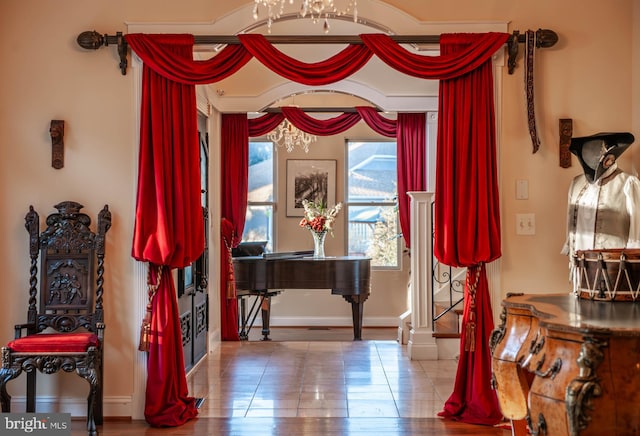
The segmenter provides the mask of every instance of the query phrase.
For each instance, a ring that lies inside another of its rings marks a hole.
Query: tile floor
[[[191,396],[206,398],[198,413],[201,418],[256,417],[376,417],[435,418],[452,391],[457,363],[453,360],[429,361],[412,361],[408,358],[406,346],[401,346],[393,338],[357,341],[339,340],[303,341],[299,340],[269,341],[222,342],[188,377]]]

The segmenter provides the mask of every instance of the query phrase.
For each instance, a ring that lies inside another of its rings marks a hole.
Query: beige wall
[[[117,67],[117,56],[113,47],[89,53],[76,46],[75,37],[82,31],[94,29],[104,34],[125,31],[127,22],[200,22],[214,20],[248,2],[244,1],[185,0],[180,2],[151,0],[96,2],[73,0],[43,1],[33,0],[5,0],[0,3],[0,57],[2,64],[0,87],[0,203],[3,209],[0,221],[0,264],[5,265],[0,310],[0,337],[3,342],[13,337],[13,324],[23,321],[27,302],[28,252],[24,215],[31,203],[44,218],[58,201],[70,199],[81,202],[93,217],[105,203],[113,212],[113,226],[108,235],[105,303],[107,308],[106,397],[129,397],[134,390],[134,363],[137,358],[137,314],[131,313],[134,287],[134,264],[130,257],[137,154],[133,75],[121,76]],[[534,1],[488,0],[440,1],[430,0],[388,0],[390,4],[424,21],[510,21],[510,29],[551,28],[558,32],[561,42],[554,48],[537,52],[537,114],[542,143],[540,151],[533,156],[527,132],[521,63],[513,76],[504,75],[502,94],[502,117],[499,122],[503,228],[502,287],[498,292],[568,292],[566,260],[559,252],[564,240],[566,193],[571,178],[580,172],[578,165],[566,170],[557,166],[558,118],[573,118],[576,137],[602,131],[629,130],[638,136],[637,121],[632,112],[637,106],[638,79],[632,78],[632,42],[639,37],[631,32],[640,22],[632,0],[601,1],[591,0],[538,0]],[[51,119],[65,119],[65,169],[52,169],[48,127]],[[536,236],[515,236],[515,213],[535,213],[537,229]],[[529,200],[515,200],[515,179],[529,180]],[[623,155],[622,166],[629,171],[638,166],[638,151]],[[44,391],[58,392],[63,378],[44,386]],[[328,242],[329,253],[335,253],[337,240]],[[397,302],[397,309],[404,307],[405,301]]]

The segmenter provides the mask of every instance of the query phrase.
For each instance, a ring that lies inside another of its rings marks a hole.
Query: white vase
[[[314,243],[314,251],[313,258],[325,258],[324,245],[325,239],[327,232],[319,232],[311,231],[313,237]]]

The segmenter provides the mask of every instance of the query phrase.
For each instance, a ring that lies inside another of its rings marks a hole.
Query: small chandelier
[[[293,125],[286,119],[277,126],[278,127],[268,134],[267,133],[267,138],[275,143],[279,147],[286,147],[287,152],[292,152],[295,147],[302,148],[308,154],[310,143],[317,141],[317,136],[302,131]]]
[[[300,0],[301,3],[299,15],[304,18],[308,15],[315,24],[324,15],[324,23],[323,28],[325,33],[328,33],[329,29],[328,19],[330,15],[340,16],[349,14],[353,11],[353,21],[357,23],[357,0],[344,0],[348,2],[346,8],[339,10],[335,5],[333,0]],[[280,18],[284,11],[285,3],[294,4],[294,0],[254,0],[253,16],[256,21],[259,17],[259,6],[266,7],[267,11],[267,23],[268,31],[270,34],[272,22]]]

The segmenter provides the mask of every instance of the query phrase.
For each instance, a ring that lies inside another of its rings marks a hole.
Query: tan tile
[[[220,418],[239,417],[243,417],[246,415],[247,409],[243,408],[241,409],[219,408],[212,408],[199,411],[199,416],[203,418]]]
[[[344,390],[337,392],[320,391],[312,392],[300,392],[300,401],[311,400],[346,400],[347,396],[345,391]]]
[[[251,402],[249,409],[268,409],[285,408],[294,409],[298,407],[299,402],[299,398],[291,399],[276,399],[258,398],[254,398]]]
[[[349,416],[347,408],[341,409],[328,409],[308,408],[303,409],[298,409],[297,417],[319,417],[326,418],[337,417],[341,417],[345,418]]]
[[[349,401],[356,400],[370,400],[381,401],[379,400],[386,401],[394,401],[394,395],[390,392],[355,392],[351,391],[347,393],[347,398]]]
[[[348,405],[349,417],[398,417],[399,414],[394,401],[360,400],[349,400]]]
[[[283,417],[288,418],[297,416],[298,410],[297,408],[287,409],[269,409],[251,408],[246,412],[246,417]]]
[[[200,409],[201,411],[211,409],[248,409],[251,403],[252,399],[250,398],[239,398],[225,397],[217,399],[213,398],[207,398],[203,403]]]
[[[332,400],[328,399],[316,399],[312,398],[310,399],[300,400],[298,407],[301,409],[311,408],[332,409],[344,409],[347,407],[347,403],[346,399],[336,399]]]

